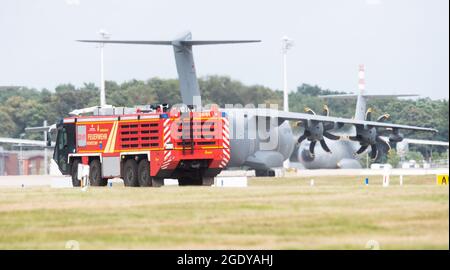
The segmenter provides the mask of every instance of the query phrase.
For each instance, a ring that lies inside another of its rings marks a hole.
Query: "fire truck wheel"
[[[72,162],[71,174],[73,187],[77,187],[81,186],[81,181],[77,179],[78,169],[78,165],[80,162],[80,160],[74,160],[73,164]]]
[[[138,167],[138,178],[139,186],[144,187],[148,187],[152,186],[152,178],[150,175],[150,165],[148,161],[149,160],[144,159],[140,161]]]
[[[101,164],[99,160],[97,159],[95,159],[90,162],[90,168],[89,175],[90,185],[93,186],[106,186],[107,182],[107,179],[103,179],[101,173]]]
[[[186,186],[191,184],[191,180],[190,178],[182,177],[184,178],[179,178],[178,180],[179,186]]]
[[[214,177],[207,177],[203,176],[202,179],[202,185],[205,186],[212,186],[214,183]]]
[[[138,167],[137,162],[133,159],[128,159],[125,163],[123,170],[124,174],[123,177],[124,185],[128,187],[135,187],[139,186],[138,177]]]
[[[154,177],[152,179],[152,186],[155,187],[160,187],[164,185],[164,178],[160,178]]]
[[[190,186],[188,185],[197,186],[202,185],[202,182],[200,178],[193,178],[187,177],[183,177],[179,179],[178,178],[179,186]]]

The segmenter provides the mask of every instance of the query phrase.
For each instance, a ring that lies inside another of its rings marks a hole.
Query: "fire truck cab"
[[[53,158],[63,175],[71,175],[73,186],[80,186],[81,182],[77,177],[79,163],[89,165],[89,183],[93,186],[105,186],[110,178],[122,178],[125,186],[156,187],[163,186],[165,178],[178,179],[180,185],[213,185],[215,176],[227,165],[230,158],[229,139],[229,124],[225,114],[219,111],[216,106],[212,106],[210,110],[197,112],[189,110],[184,112],[176,108],[170,108],[166,105],[125,108],[121,107],[97,109],[89,116],[75,116],[62,119],[57,126],[57,136]]]

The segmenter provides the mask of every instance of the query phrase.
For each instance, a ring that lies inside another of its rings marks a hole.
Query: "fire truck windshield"
[[[73,152],[75,148],[75,144],[74,131],[75,131],[74,124],[65,124],[57,128],[58,129],[56,143],[54,151],[53,158],[57,163],[59,168],[63,173],[67,173],[69,169],[68,162],[68,154]]]

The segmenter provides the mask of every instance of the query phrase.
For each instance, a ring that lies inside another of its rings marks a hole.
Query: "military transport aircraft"
[[[315,149],[314,143],[305,139],[308,132],[307,127],[303,125],[303,135],[299,136],[297,145],[290,159],[292,165],[299,168],[318,169],[351,168],[362,168],[358,158],[370,148],[370,157],[376,162],[386,155],[387,151],[391,148],[390,143],[400,142],[404,137],[399,133],[391,134],[389,138],[381,136],[381,134],[377,137],[374,136],[371,144],[368,142],[360,143],[354,135],[356,131],[354,126],[343,128],[331,134],[326,129],[323,140],[319,143],[322,147]],[[354,119],[361,120],[371,120],[372,114],[372,108],[367,109],[367,103],[369,99],[376,99],[406,97],[413,97],[418,95],[407,94],[405,95],[397,95],[393,94],[387,95],[367,94],[365,88],[365,66],[360,64],[359,69],[358,94],[345,94],[318,96],[327,100],[334,99],[357,99],[356,105]],[[385,114],[376,120],[379,122],[385,121],[389,118],[389,114]],[[330,112],[328,108],[325,104],[323,113],[328,116]],[[304,108],[307,112],[315,114],[310,108]]]
[[[290,158],[291,166],[298,168],[315,169],[330,169],[341,168],[345,169],[362,168],[361,164],[358,159],[370,149],[369,155],[375,163],[380,163],[383,158],[391,148],[393,144],[404,142],[410,144],[433,145],[448,146],[448,142],[403,138],[401,133],[389,130],[381,132],[377,137],[373,137],[372,143],[363,143],[352,135],[357,133],[354,126],[347,127],[336,130],[331,135],[326,129],[321,146],[314,149],[314,143],[305,139],[305,127],[303,127],[303,135],[298,137],[298,143]],[[369,99],[380,99],[406,97],[413,97],[418,96],[413,94],[403,94],[399,95],[395,94],[367,94],[365,88],[365,69],[364,65],[359,65],[359,75],[358,94],[344,94],[320,96],[319,97],[330,100],[335,99],[357,99],[356,105],[354,119],[361,120],[371,120],[372,114],[372,108],[367,109],[367,103]],[[387,114],[384,114],[376,120],[382,122],[391,117]],[[325,104],[323,113],[326,115],[330,114],[328,108]],[[314,113],[311,109],[305,108],[310,113]],[[384,133],[389,136],[383,136]]]
[[[375,121],[371,121],[369,112],[364,119],[349,119],[324,115],[318,115],[310,110],[306,113],[286,112],[268,108],[222,108],[221,110],[227,113],[230,121],[230,135],[231,159],[227,167],[248,167],[260,171],[266,171],[276,167],[282,167],[282,163],[291,156],[296,143],[293,139],[293,133],[289,121],[301,121],[304,125],[306,131],[301,138],[310,141],[310,149],[314,149],[315,144],[319,142],[323,148],[327,149],[324,137],[335,137],[330,131],[346,128],[354,128],[354,133],[350,135],[351,140],[359,142],[361,146],[360,153],[371,145],[372,151],[376,153],[376,143],[381,143],[380,135],[388,136],[393,139],[398,138],[401,130],[409,130],[431,132],[437,132],[436,129],[387,123],[386,116]],[[192,33],[188,32],[173,40],[156,40],[152,41],[140,40],[78,40],[82,42],[118,44],[159,45],[172,46],[175,56],[175,61],[179,79],[180,91],[183,103],[191,109],[198,110],[202,108],[201,96],[193,56],[193,46],[261,42],[257,40],[192,40]]]

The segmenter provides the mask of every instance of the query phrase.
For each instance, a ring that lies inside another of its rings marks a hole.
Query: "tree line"
[[[61,84],[53,90],[22,87],[0,87],[0,137],[11,137],[18,138],[24,131],[24,127],[41,126],[44,120],[53,123],[64,117],[72,110],[99,105],[99,88],[93,83],[85,83],[82,87],[77,87],[71,84]],[[448,100],[432,100],[428,98],[417,99],[396,99],[370,100],[368,105],[373,108],[375,117],[388,112],[391,116],[391,121],[400,124],[413,125],[436,128],[440,132],[435,135],[428,133],[405,133],[405,136],[423,139],[428,139],[448,141],[448,119],[449,111]],[[256,106],[260,104],[276,104],[282,110],[283,95],[280,90],[257,85],[246,85],[227,76],[207,76],[199,79],[199,84],[204,104],[217,104],[221,106],[228,104],[252,104]],[[152,78],[146,81],[138,80],[132,80],[121,83],[106,80],[106,100],[108,105],[132,107],[138,105],[165,103],[174,104],[182,102],[178,86],[178,80],[168,79]],[[356,104],[356,100],[324,100],[318,95],[337,94],[345,93],[322,88],[316,85],[302,84],[289,94],[290,111],[302,112],[307,105],[318,113],[322,112],[323,105],[327,103],[330,109],[331,115],[349,118],[353,117]],[[42,134],[28,133],[24,138],[41,139]],[[426,152],[426,147],[418,146],[417,151]],[[438,148],[433,150],[442,152],[446,150]]]

